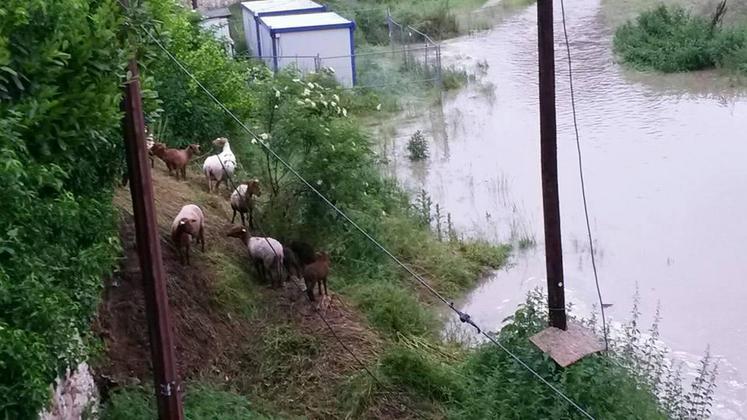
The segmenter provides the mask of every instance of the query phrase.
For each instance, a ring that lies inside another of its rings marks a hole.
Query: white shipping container
[[[259,40],[267,64],[275,71],[290,66],[295,66],[304,73],[316,71],[317,56],[322,67],[332,69],[338,82],[343,86],[352,87],[355,83],[355,52],[354,37],[355,23],[334,13],[322,13],[265,17],[260,19]],[[272,54],[264,54],[265,50]]]
[[[259,19],[263,17],[278,16],[294,14],[315,13],[326,11],[326,6],[322,5],[310,0],[261,0],[257,1],[249,1],[241,3],[243,25],[245,36],[246,44],[251,56],[257,57],[268,56],[272,53],[263,49],[260,44],[258,34],[260,24]]]

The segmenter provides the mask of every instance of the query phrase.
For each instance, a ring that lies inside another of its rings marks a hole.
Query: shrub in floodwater
[[[451,67],[444,68],[441,75],[442,79],[442,85],[444,90],[453,90],[458,89],[465,85],[470,79],[475,79],[474,75],[468,74],[466,70],[450,66]]]
[[[640,69],[649,69],[667,72],[689,71],[715,67],[728,63],[730,58],[747,45],[747,37],[744,31],[720,27],[717,17],[711,21],[699,16],[693,16],[681,7],[669,7],[661,5],[656,8],[643,13],[634,21],[627,22],[616,31],[614,39],[614,49],[624,61]]]
[[[423,133],[418,129],[411,137],[408,142],[407,149],[409,153],[409,157],[411,161],[419,161],[428,158],[428,144]]]
[[[518,248],[521,250],[525,250],[533,247],[536,246],[536,242],[534,238],[534,237],[529,236],[525,236],[525,237],[520,238],[517,243]]]

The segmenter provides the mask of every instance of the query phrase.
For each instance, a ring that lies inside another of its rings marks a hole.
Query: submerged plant
[[[408,142],[407,149],[409,153],[409,157],[411,161],[418,161],[422,160],[427,159],[429,155],[428,150],[428,144],[426,139],[421,130],[417,130],[411,137]]]

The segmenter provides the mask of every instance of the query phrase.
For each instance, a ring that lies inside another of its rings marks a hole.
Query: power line
[[[566,23],[564,0],[560,1],[561,7],[562,23],[567,53],[567,59],[569,75],[569,82],[571,103],[573,120],[577,150],[579,172],[584,211],[586,225],[590,250],[592,266],[602,319],[603,329],[603,333],[605,344],[605,350],[609,352],[609,344],[605,310],[599,281],[595,255],[593,239],[590,224],[590,219],[587,201],[582,156],[577,118],[573,80],[572,61],[569,40]]]
[[[486,333],[472,320],[470,315],[461,311],[455,307],[454,303],[449,301],[409,267],[349,217],[309,182],[294,168],[265,143],[263,139],[253,132],[220,101],[169,51],[163,45],[151,32],[141,25],[141,27],[147,34],[181,70],[193,80],[216,104],[234,120],[270,154],[276,159],[290,172],[325,203],[393,261],[410,275],[436,298],[457,314],[461,322],[472,325],[477,331],[486,337],[494,344],[505,352],[545,384],[562,399],[568,402],[587,418],[594,420],[593,416],[574,402],[560,390],[551,384],[507,348]]]

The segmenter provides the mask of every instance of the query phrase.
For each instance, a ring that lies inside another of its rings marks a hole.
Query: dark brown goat
[[[331,261],[328,253],[324,252],[316,252],[315,261],[305,266],[304,271],[304,277],[307,289],[307,293],[311,301],[314,301],[314,286],[318,284],[319,292],[319,297],[323,294],[328,296],[327,285],[327,280],[330,270]],[[322,284],[324,287],[324,292],[322,292]]]
[[[199,145],[195,144],[190,144],[186,149],[171,149],[160,143],[156,143],[151,149],[154,155],[160,158],[166,165],[170,175],[172,170],[176,170],[176,178],[178,179],[181,172],[182,179],[186,179],[186,167],[195,153],[200,153]]]

